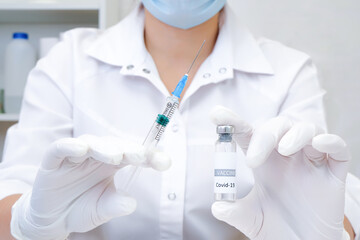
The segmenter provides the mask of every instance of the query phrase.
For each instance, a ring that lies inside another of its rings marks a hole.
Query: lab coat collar
[[[141,5],[132,11],[124,20],[104,31],[99,35],[91,45],[85,48],[85,53],[94,58],[111,65],[120,66],[138,65],[144,62],[148,54],[147,50],[145,46],[143,34],[144,30],[144,11]]]
[[[103,62],[117,66],[142,65],[145,61],[150,56],[145,46],[144,39],[144,10],[141,4],[131,12],[129,16],[119,23],[101,33],[97,38],[85,51],[89,55]],[[219,61],[223,63],[226,58],[227,65],[233,69],[249,73],[268,74],[274,74],[273,69],[256,41],[249,31],[242,25],[230,7],[226,4],[220,17],[220,30],[217,43],[210,57],[212,57],[211,61],[213,66]]]
[[[274,74],[274,71],[257,42],[251,34],[245,27],[241,25],[230,7],[226,4],[219,17],[219,24],[220,28],[217,40],[213,50],[209,57],[205,60],[199,69],[193,81],[184,95],[180,107],[197,91],[202,87],[208,84],[215,84],[230,79],[234,79],[234,72],[238,71],[251,74],[265,74],[270,75]]]
[[[220,15],[219,23],[220,25],[220,32],[213,53],[214,57],[219,60],[220,55],[222,59],[231,58],[231,62],[229,62],[234,70],[248,73],[267,74],[274,74],[273,69],[269,62],[266,58],[262,50],[253,36],[245,26],[240,21],[231,7],[227,4],[226,4]]]

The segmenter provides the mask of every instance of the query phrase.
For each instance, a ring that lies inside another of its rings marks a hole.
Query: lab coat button
[[[128,65],[127,68],[127,70],[130,70],[134,68],[134,65]]]
[[[173,132],[177,132],[179,130],[179,126],[177,124],[173,124],[172,129]]]
[[[203,76],[203,78],[208,78],[212,75],[209,73],[205,73]]]
[[[143,70],[144,73],[149,74],[150,72],[151,71],[145,68]]]
[[[223,74],[226,73],[227,69],[225,68],[220,68],[219,71],[219,73]]]
[[[169,193],[168,195],[168,199],[172,201],[176,199],[176,194],[174,193]]]

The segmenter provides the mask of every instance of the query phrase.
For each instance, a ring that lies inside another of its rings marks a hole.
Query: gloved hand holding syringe
[[[45,152],[34,183],[32,189],[22,195],[12,207],[11,234],[17,239],[35,239],[39,240],[58,239],[66,239],[71,233],[80,232],[87,232],[115,218],[128,215],[136,210],[136,200],[122,191],[127,189],[132,181],[139,173],[139,168],[135,168],[127,181],[123,181],[124,187],[121,191],[115,187],[114,176],[119,170],[129,165],[147,167],[160,171],[166,170],[170,165],[170,157],[165,153],[154,149],[159,141],[167,125],[179,104],[179,99],[187,80],[189,72],[204,44],[203,43],[188,71],[178,84],[172,96],[168,97],[165,109],[157,118],[142,146],[130,141],[125,141],[120,138],[112,136],[99,137],[92,135],[82,135],[75,138],[61,138],[52,143]]]
[[[166,127],[174,113],[176,109],[179,105],[180,96],[185,86],[188,79],[188,75],[200,53],[206,41],[204,40],[196,55],[187,72],[181,79],[177,85],[171,96],[167,97],[166,102],[165,108],[161,115],[159,113],[156,119],[148,134],[143,143],[143,146],[147,149],[151,149],[155,147],[158,143]],[[140,167],[132,166],[131,172],[129,177],[124,184],[126,192],[130,188],[135,179],[140,175],[141,169]]]

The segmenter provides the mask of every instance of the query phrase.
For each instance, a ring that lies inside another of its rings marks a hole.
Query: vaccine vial
[[[215,148],[214,178],[214,193],[216,201],[236,201],[236,169],[237,161],[236,148],[236,144],[232,138],[234,131],[234,127],[230,125],[222,125],[217,127],[217,132],[219,136],[218,140],[216,141]]]

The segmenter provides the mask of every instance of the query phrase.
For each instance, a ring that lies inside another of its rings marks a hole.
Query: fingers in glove
[[[289,156],[299,151],[305,147],[307,145],[311,145],[312,140],[314,136],[318,134],[320,130],[313,124],[309,123],[301,122],[302,123],[297,123],[293,125],[289,131],[285,133],[285,134],[281,139],[278,145],[278,152],[284,156]]]
[[[145,149],[141,145],[133,143],[130,141],[125,141],[119,138],[110,136],[103,137],[99,137],[91,135],[83,135],[78,138],[80,139],[88,144],[89,148],[88,157],[90,157],[97,161],[113,165],[118,165],[122,164],[126,165],[131,164],[136,165],[140,165],[146,161],[145,153]],[[72,159],[73,162],[76,159]]]
[[[165,170],[169,168],[171,162],[169,156],[165,153],[154,150],[149,150],[145,149],[142,145],[127,141],[114,137],[97,137],[89,135],[85,135],[80,137],[83,141],[88,143],[89,147],[89,152],[88,156],[98,161],[109,164],[116,165],[130,165],[146,167],[151,167],[157,170]]]
[[[328,164],[331,171],[336,177],[343,181],[345,181],[348,169],[348,165],[351,158],[350,152],[344,140],[337,135],[329,134],[321,134],[313,138],[312,143],[313,148],[321,153],[326,154],[324,157],[325,160],[327,155]]]
[[[42,168],[46,170],[53,170],[58,168],[64,160],[64,159],[68,158],[83,159],[86,155],[88,151],[89,147],[86,143],[79,139],[73,138],[64,138],[59,140],[58,140],[51,144],[47,151],[46,151],[44,160],[42,162]]]
[[[249,194],[249,195],[242,199],[237,199],[236,202],[223,202],[221,201],[213,203],[212,208],[211,208],[213,216],[219,220],[226,222],[226,223],[235,227],[242,232],[251,239],[255,238],[258,234],[261,229],[263,222],[264,216],[259,203],[253,199],[257,199],[256,190],[253,189]]]
[[[67,232],[87,232],[107,222],[113,218],[128,215],[134,212],[136,208],[136,200],[122,193],[117,191],[114,185],[113,178],[108,178],[103,180],[93,187],[88,190],[76,199],[71,207],[71,211],[68,211],[67,222]]]
[[[126,195],[126,194],[120,191],[117,191],[114,185],[113,181],[111,181],[100,198],[97,207],[97,211],[101,220],[104,222],[106,222],[113,218],[118,217],[124,216],[128,215],[132,213],[136,210],[137,203],[135,199]]]
[[[219,105],[216,105],[210,112],[210,117],[213,123],[217,125],[230,125],[234,126],[235,130],[235,134],[233,136],[234,139],[244,152],[246,152],[248,147],[249,143],[253,130],[252,126],[241,119],[241,117],[234,112],[229,109]]]
[[[160,171],[164,171],[170,168],[171,164],[171,159],[169,155],[163,152],[158,151],[156,150],[152,150],[154,151],[149,151],[147,155],[148,163],[149,166],[154,169]]]
[[[251,139],[247,153],[246,160],[248,166],[252,168],[256,168],[264,163],[271,153],[277,146],[280,140],[285,133],[291,128],[292,124],[290,120],[284,117],[277,117],[272,119],[271,119],[266,123],[254,131]]]
[[[76,163],[82,163],[85,159],[92,158],[93,160],[108,164],[114,165],[127,164],[126,162],[140,162],[140,163],[145,161],[145,149],[140,145],[115,137],[110,136],[100,137],[92,135],[82,135],[77,138],[77,140],[83,142],[88,146],[88,150],[86,154],[82,156],[78,157],[74,156],[68,158],[69,162]]]
[[[129,154],[125,153],[124,156],[124,161],[123,159],[124,164],[136,166],[146,167],[150,167],[156,170],[161,171],[167,170],[171,165],[171,159],[169,155],[163,152],[162,152],[155,149],[151,150],[144,150],[144,154],[143,156],[135,155],[131,153]]]

